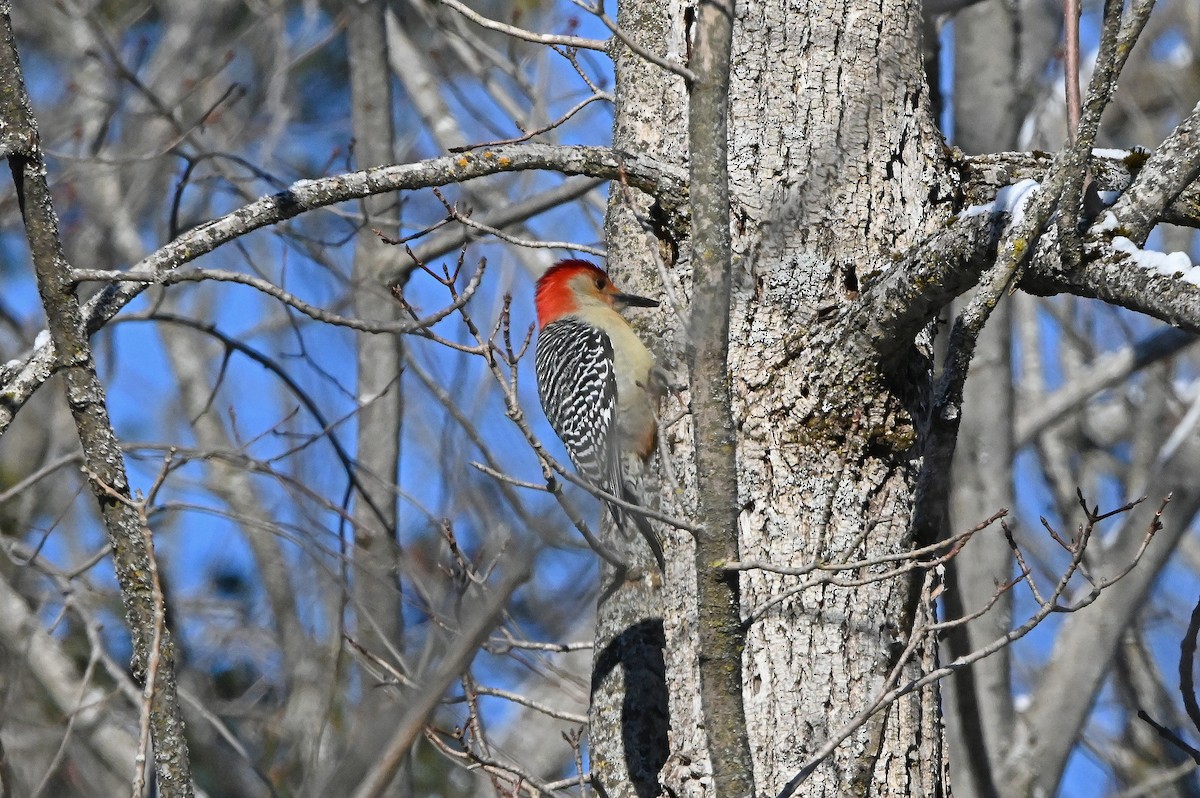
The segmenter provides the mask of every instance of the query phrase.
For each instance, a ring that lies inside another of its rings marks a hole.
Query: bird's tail
[[[634,525],[649,546],[661,572],[665,573],[665,556],[661,541],[646,516],[635,510],[630,510],[609,504],[609,509],[613,516],[615,523],[622,529],[627,529],[625,524],[627,519],[631,519]],[[623,483],[621,495],[625,502],[640,506],[639,498],[629,485]]]

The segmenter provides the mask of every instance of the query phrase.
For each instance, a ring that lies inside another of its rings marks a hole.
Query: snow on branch
[[[1126,192],[1118,198],[1112,209],[1123,228],[1123,234],[1136,242],[1144,241],[1150,231],[1163,216],[1163,211],[1200,178],[1200,148],[1196,144],[1200,131],[1200,102],[1191,111],[1149,158]]]
[[[997,192],[994,200],[985,204],[970,206],[960,214],[960,219],[985,214],[995,220],[1005,215],[1009,216],[1009,226],[1019,225],[1023,221],[1026,206],[1029,200],[1040,188],[1040,183],[1030,178],[1026,178],[1013,185],[1003,187]]]
[[[973,156],[959,156],[958,168],[963,180],[962,189],[965,201],[975,206],[988,204],[1000,189],[1028,179],[1042,181],[1053,162],[1053,154],[1041,152],[1008,152]],[[1094,184],[1108,205],[1114,203],[1149,166],[1150,152],[1139,146],[1126,150],[1097,148],[1092,150],[1089,168]],[[1200,227],[1200,181],[1193,180],[1185,185],[1175,198],[1161,208],[1157,221],[1188,227]]]
[[[1194,266],[1186,253],[1179,251],[1168,253],[1142,249],[1126,236],[1115,236],[1111,243],[1112,249],[1118,252],[1127,254],[1135,265],[1155,273],[1178,279],[1200,287],[1200,267]]]
[[[1053,295],[1063,293],[1100,300],[1156,318],[1184,330],[1200,334],[1200,274],[1183,253],[1163,253],[1141,249],[1126,237],[1116,236],[1111,241],[1106,238],[1111,231],[1098,234],[1094,228],[1085,242],[1085,255],[1077,268],[1067,268],[1060,255],[1060,245],[1056,231],[1051,229],[1043,236],[1020,285],[1021,289],[1036,295]]]

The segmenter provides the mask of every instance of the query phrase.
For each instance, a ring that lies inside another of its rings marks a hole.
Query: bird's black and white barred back
[[[564,260],[551,267],[538,280],[534,298],[540,327],[534,363],[542,406],[552,427],[563,442],[579,474],[592,485],[634,506],[642,504],[624,477],[624,457],[646,460],[653,451],[657,427],[654,398],[651,394],[655,358],[617,309],[628,307],[656,307],[658,301],[620,292],[602,269],[586,261]],[[627,532],[626,521],[631,519],[648,544],[661,571],[665,566],[663,547],[646,516],[636,511],[627,511],[610,500],[604,502],[617,527]]]
[[[609,337],[603,330],[569,317],[548,324],[540,330],[535,353],[535,370],[542,407],[552,427],[563,442],[578,472],[595,486],[619,497],[624,491],[615,413],[618,401],[613,349]],[[622,514],[613,506],[614,517],[619,521]]]

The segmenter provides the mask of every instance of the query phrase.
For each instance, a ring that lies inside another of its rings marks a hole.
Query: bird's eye
[[[605,288],[607,281],[605,277],[596,277],[595,280],[595,285],[597,289],[602,290]]]

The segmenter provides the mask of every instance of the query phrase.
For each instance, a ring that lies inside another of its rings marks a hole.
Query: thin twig
[[[468,665],[501,616],[510,596],[529,576],[529,557],[515,556],[511,558],[511,570],[496,586],[483,609],[463,630],[441,659],[437,672],[424,681],[423,690],[414,695],[412,703],[396,724],[396,730],[377,761],[366,773],[352,794],[356,798],[377,798],[385,792],[401,762],[424,727],[429,716],[437,706],[444,692]]]
[[[504,699],[535,710],[550,717],[586,725],[588,721],[587,716],[562,710],[534,701],[526,696],[499,688],[475,685],[473,691],[480,695],[486,695]]]
[[[475,144],[457,146],[449,148],[449,152],[464,152],[486,147],[520,143],[531,139],[561,126],[586,107],[594,102],[603,101],[614,102],[612,94],[602,92],[594,94],[579,102],[555,120],[532,130],[524,131],[522,135],[510,138]],[[450,0],[440,0],[445,3]]]
[[[696,74],[680,63],[661,57],[645,48],[629,37],[604,10],[602,2],[598,0],[597,4],[594,6],[584,0],[571,0],[577,5],[595,16],[627,47],[638,56],[649,62],[683,78],[690,83],[694,83],[696,79]]]
[[[477,25],[515,38],[533,43],[605,52],[608,48],[608,41],[563,35],[537,33],[496,21],[479,14],[458,0],[438,0],[443,4]]]
[[[256,276],[224,269],[192,269],[184,271],[153,272],[88,269],[76,269],[71,272],[72,282],[130,282],[168,286],[180,283],[210,281],[235,283],[251,287],[277,300],[316,321],[368,333],[411,334],[432,326],[459,308],[452,304],[424,317],[414,317],[412,322],[395,322],[375,321],[340,315],[323,309],[309,303],[268,280]],[[455,301],[464,305],[473,296],[482,279],[483,269],[481,265]]]
[[[788,798],[814,772],[821,762],[875,714],[901,697],[938,681],[990,655],[1027,635],[1053,612],[1076,612],[1093,603],[1105,587],[1112,584],[1113,580],[1096,587],[1076,603],[1066,606],[1059,603],[1084,557],[1091,536],[1092,524],[1085,525],[1075,544],[1070,562],[1061,574],[1051,594],[1043,601],[1039,601],[1037,609],[1024,623],[986,645],[956,659],[950,663],[900,685],[892,686],[886,683],[873,701],[841,729],[827,739],[779,794],[776,798]],[[908,648],[913,648],[911,638],[935,633],[943,625],[931,622],[923,627],[919,624],[914,625]],[[1157,516],[1146,532],[1147,543],[1158,527]],[[1145,549],[1144,544],[1133,559],[1137,561]],[[1100,515],[1089,511],[1089,518]],[[1131,505],[1121,508],[1126,512]]]
[[[1196,765],[1200,765],[1200,751],[1188,743],[1173,731],[1154,720],[1150,715],[1143,710],[1138,710],[1137,717],[1152,727],[1162,737],[1192,758]]]
[[[1197,648],[1197,637],[1200,632],[1200,598],[1193,609],[1188,627],[1181,641],[1179,662],[1180,690],[1186,712],[1196,730],[1200,732],[1200,706],[1197,702],[1194,679],[1194,665]]]

